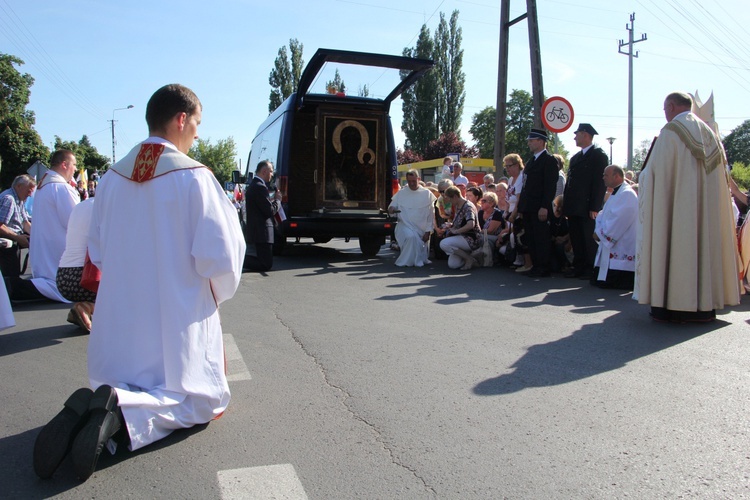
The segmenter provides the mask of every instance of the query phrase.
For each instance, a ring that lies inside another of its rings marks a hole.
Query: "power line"
[[[98,119],[106,115],[70,80],[62,69],[56,64],[54,60],[46,51],[7,2],[3,2],[0,6],[5,15],[0,17],[0,23],[5,24],[4,35],[24,54],[24,59],[33,61],[42,74],[55,86],[72,101],[82,109]]]

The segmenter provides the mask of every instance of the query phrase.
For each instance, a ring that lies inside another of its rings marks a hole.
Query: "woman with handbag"
[[[91,289],[98,286],[97,276],[99,273],[97,268],[87,260],[87,245],[89,228],[93,211],[94,198],[90,198],[76,205],[71,214],[68,222],[65,251],[61,257],[56,277],[57,286],[59,291],[64,298],[74,303],[67,317],[67,321],[78,326],[87,332],[91,330],[92,318],[97,292]]]

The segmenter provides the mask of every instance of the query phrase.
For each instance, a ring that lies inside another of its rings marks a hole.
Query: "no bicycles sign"
[[[574,112],[570,103],[564,97],[555,96],[547,99],[544,103],[541,109],[542,121],[546,128],[550,131],[556,133],[560,133],[566,131],[572,126],[574,117]]]

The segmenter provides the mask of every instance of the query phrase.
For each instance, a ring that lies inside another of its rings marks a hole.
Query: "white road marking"
[[[251,380],[251,375],[234,340],[233,335],[229,334],[223,334],[225,355],[227,366],[227,380],[230,381]]]
[[[217,475],[222,499],[227,500],[307,500],[308,498],[292,464],[275,465],[219,471]]]

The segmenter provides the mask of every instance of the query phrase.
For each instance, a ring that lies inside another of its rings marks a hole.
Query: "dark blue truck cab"
[[[277,223],[275,251],[279,254],[287,238],[309,237],[319,243],[338,237],[359,239],[360,249],[367,256],[376,255],[388,235],[392,234],[395,224],[386,214],[392,196],[398,189],[396,150],[389,110],[391,102],[433,66],[433,61],[396,56],[325,49],[319,49],[309,61],[301,77],[297,91],[287,98],[260,126],[252,142],[245,175],[235,172],[235,182],[245,182],[251,178],[258,163],[263,160],[273,161],[275,168],[274,188],[282,192],[283,221]],[[334,75],[333,70],[338,70],[345,81],[368,85],[362,95],[347,95],[341,92],[329,93],[325,87],[325,81]],[[245,221],[243,204],[241,214],[243,225]]]

